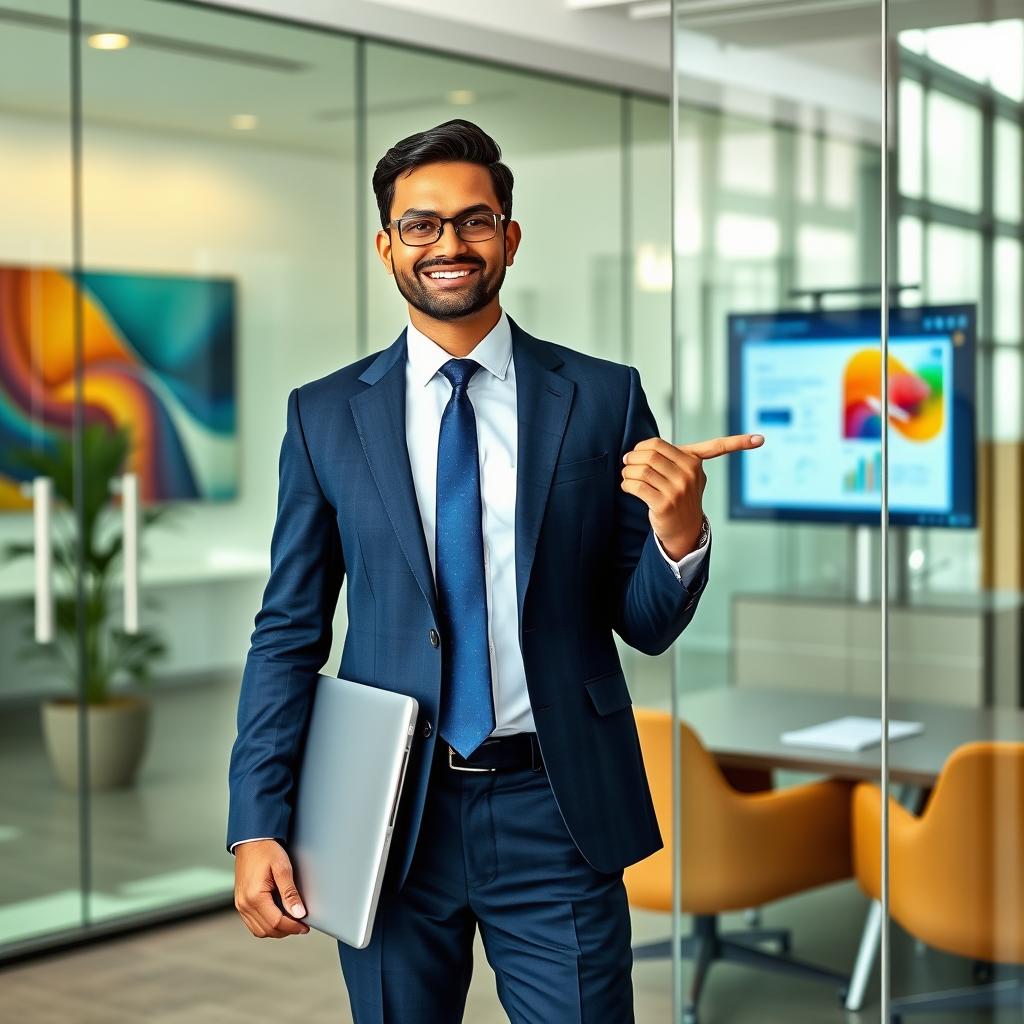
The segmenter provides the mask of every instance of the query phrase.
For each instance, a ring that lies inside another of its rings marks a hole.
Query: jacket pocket
[[[607,463],[608,452],[606,451],[595,456],[556,465],[552,477],[552,485],[556,484],[589,477],[603,471]]]
[[[598,714],[606,715],[632,705],[632,700],[623,672],[621,668],[612,672],[584,681],[584,686]]]

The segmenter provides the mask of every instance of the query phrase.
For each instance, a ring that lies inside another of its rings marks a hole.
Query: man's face
[[[513,221],[499,222],[493,238],[480,242],[467,242],[456,236],[452,223],[445,223],[441,237],[435,242],[421,246],[407,245],[401,240],[397,226],[377,234],[377,250],[386,267],[394,275],[399,292],[416,309],[435,320],[450,321],[469,316],[486,307],[497,296],[504,279],[506,267],[512,265],[519,238],[519,225]],[[425,164],[397,178],[390,214],[392,219],[415,215],[456,216],[475,208],[500,214],[501,210],[487,167],[467,162],[453,161]],[[469,271],[468,276],[452,279],[431,279],[430,271]]]

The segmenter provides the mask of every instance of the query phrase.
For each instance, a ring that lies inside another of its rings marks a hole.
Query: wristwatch
[[[710,532],[710,525],[706,515],[702,513],[702,524],[697,544],[694,550],[698,550],[706,544],[709,538]]]

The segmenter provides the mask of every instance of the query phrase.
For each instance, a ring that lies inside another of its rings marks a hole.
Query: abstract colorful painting
[[[912,370],[891,355],[888,360],[889,424],[903,436],[911,441],[927,441],[939,434],[943,424],[943,373],[941,363],[929,363]],[[881,383],[881,353],[876,349],[865,349],[853,356],[847,364],[844,376],[844,435],[846,439],[877,440],[881,438],[882,420]]]
[[[133,445],[126,468],[139,474],[141,498],[146,504],[174,500],[226,500],[238,495],[235,358],[235,281],[223,278],[90,271],[82,273],[82,392],[84,421],[131,428]],[[0,266],[0,509],[24,509],[31,506],[20,490],[30,474],[18,465],[14,454],[25,449],[51,450],[59,438],[71,436],[75,395],[75,282],[72,272],[56,268]]]

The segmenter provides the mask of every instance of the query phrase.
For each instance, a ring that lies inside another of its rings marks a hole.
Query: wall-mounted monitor
[[[762,433],[766,439],[765,447],[729,456],[731,518],[880,525],[882,408],[881,392],[880,309],[729,314],[729,433]],[[975,471],[975,380],[976,305],[901,307],[890,311],[888,373],[889,520],[892,525],[963,528],[976,526]]]

